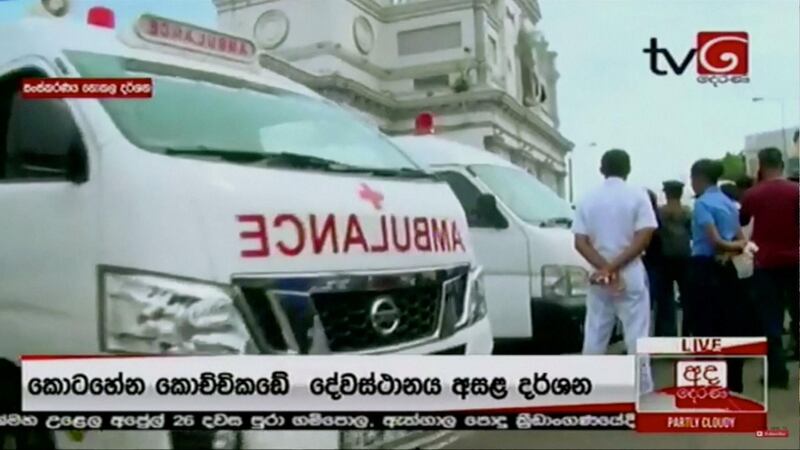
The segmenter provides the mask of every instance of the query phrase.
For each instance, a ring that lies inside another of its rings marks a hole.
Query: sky
[[[716,157],[743,149],[745,135],[782,128],[780,103],[775,101],[753,103],[754,96],[783,100],[785,108],[785,127],[796,127],[800,120],[800,2],[796,0],[539,0],[543,19],[537,24],[558,54],[556,62],[560,77],[557,88],[561,133],[575,144],[572,156],[576,199],[601,181],[598,171],[600,155],[609,148],[623,148],[631,154],[633,168],[631,182],[659,191],[663,179],[688,180],[688,169],[693,161],[703,157]],[[714,86],[697,83],[694,62],[683,75],[656,76],[649,71],[649,56],[642,51],[653,36],[677,58],[681,58],[694,46],[697,31],[746,31],[749,35],[750,83]],[[88,7],[100,5],[115,9],[118,23],[130,23],[143,11],[211,27],[216,25],[215,9],[211,0],[73,0],[72,16],[82,19]],[[0,0],[0,23],[16,20],[37,0]]]
[[[539,26],[550,43],[550,48],[558,53],[556,62],[560,77],[557,88],[560,131],[574,143],[573,164],[576,199],[602,180],[598,170],[600,157],[605,150],[616,147],[628,150],[632,160],[631,182],[659,191],[664,179],[688,180],[688,169],[697,158],[723,156],[727,151],[737,152],[743,148],[745,135],[782,128],[779,102],[752,102],[753,97],[781,98],[785,104],[786,127],[797,127],[800,116],[800,2],[791,0],[539,0],[542,16]],[[649,56],[642,51],[653,36],[678,59],[695,46],[698,31],[746,31],[749,35],[750,83],[714,86],[697,83],[694,62],[682,76],[655,76],[649,70]]]

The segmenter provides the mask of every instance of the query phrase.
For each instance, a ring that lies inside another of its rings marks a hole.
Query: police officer
[[[735,203],[723,193],[717,184],[723,172],[722,164],[718,161],[703,159],[695,162],[691,169],[692,188],[697,196],[692,215],[692,256],[689,269],[689,300],[695,313],[694,336],[719,337],[741,335],[747,324],[744,316],[748,300],[746,290],[742,288],[730,257],[742,252],[746,244],[739,222],[739,212]],[[742,377],[743,359],[733,359],[728,362],[728,388],[738,393],[743,391]]]
[[[635,353],[637,339],[648,336],[650,324],[650,302],[646,272],[641,257],[657,227],[656,215],[645,190],[633,187],[626,183],[631,168],[629,155],[624,150],[614,149],[603,154],[600,171],[605,178],[604,183],[588,194],[578,205],[573,226],[576,250],[596,269],[591,278],[592,285],[588,293],[583,350],[583,354],[605,354],[617,317],[622,321],[626,346],[629,353]],[[652,392],[652,381],[649,364],[646,359],[641,359],[640,388],[643,393]]]

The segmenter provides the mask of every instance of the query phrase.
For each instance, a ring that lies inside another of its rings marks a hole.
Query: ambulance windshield
[[[141,148],[157,152],[173,154],[172,149],[180,149],[195,156],[201,156],[208,149],[208,156],[219,156],[226,150],[239,154],[247,153],[282,154],[311,157],[317,161],[328,160],[354,167],[388,170],[417,170],[416,166],[399,150],[379,133],[340,108],[325,101],[233,77],[182,67],[95,53],[71,51],[66,54],[83,78],[152,77],[154,93],[148,100],[103,100],[102,104],[116,125],[129,141]],[[319,170],[323,167],[316,164],[307,167]],[[227,162],[238,160],[223,157]]]
[[[469,168],[488,186],[490,190],[522,220],[533,224],[546,226],[554,224],[560,221],[569,222],[573,216],[573,212],[569,204],[554,192],[531,175],[521,170],[506,167],[490,165],[474,165]]]

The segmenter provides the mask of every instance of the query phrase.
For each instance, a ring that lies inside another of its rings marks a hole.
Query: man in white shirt
[[[630,159],[626,151],[615,149],[607,151],[602,157],[600,170],[606,179],[603,184],[588,194],[578,205],[572,230],[575,236],[575,248],[596,269],[591,277],[592,285],[588,293],[583,348],[583,354],[605,354],[613,331],[616,316],[621,320],[628,354],[636,353],[636,339],[648,336],[650,324],[650,302],[646,272],[641,257],[658,225],[655,213],[645,190],[627,185],[626,180],[630,172]],[[641,392],[652,392],[652,381],[649,365],[646,360],[642,360],[640,387]]]

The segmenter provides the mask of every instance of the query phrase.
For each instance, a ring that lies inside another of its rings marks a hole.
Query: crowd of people
[[[771,387],[788,388],[787,357],[798,358],[798,310],[800,287],[800,186],[796,180],[784,177],[783,153],[775,147],[760,150],[758,175],[755,180],[744,177],[736,182],[720,183],[724,168],[719,160],[701,159],[691,166],[690,177],[695,199],[691,207],[682,203],[684,184],[678,181],[666,181],[663,185],[666,203],[659,206],[655,193],[637,188],[625,182],[631,170],[630,156],[619,148],[606,152],[601,159],[601,169],[606,181],[578,204],[573,228],[576,248],[595,269],[590,278],[592,286],[588,294],[583,353],[588,354],[605,354],[617,317],[622,323],[626,346],[633,352],[637,338],[651,335],[662,336],[707,337],[766,336],[768,341],[768,382]],[[733,391],[742,392],[743,359],[728,361],[728,386]],[[649,367],[642,367],[640,385],[644,392],[652,389]],[[784,346],[786,310],[790,318],[790,349]],[[678,321],[678,303],[682,314]]]

